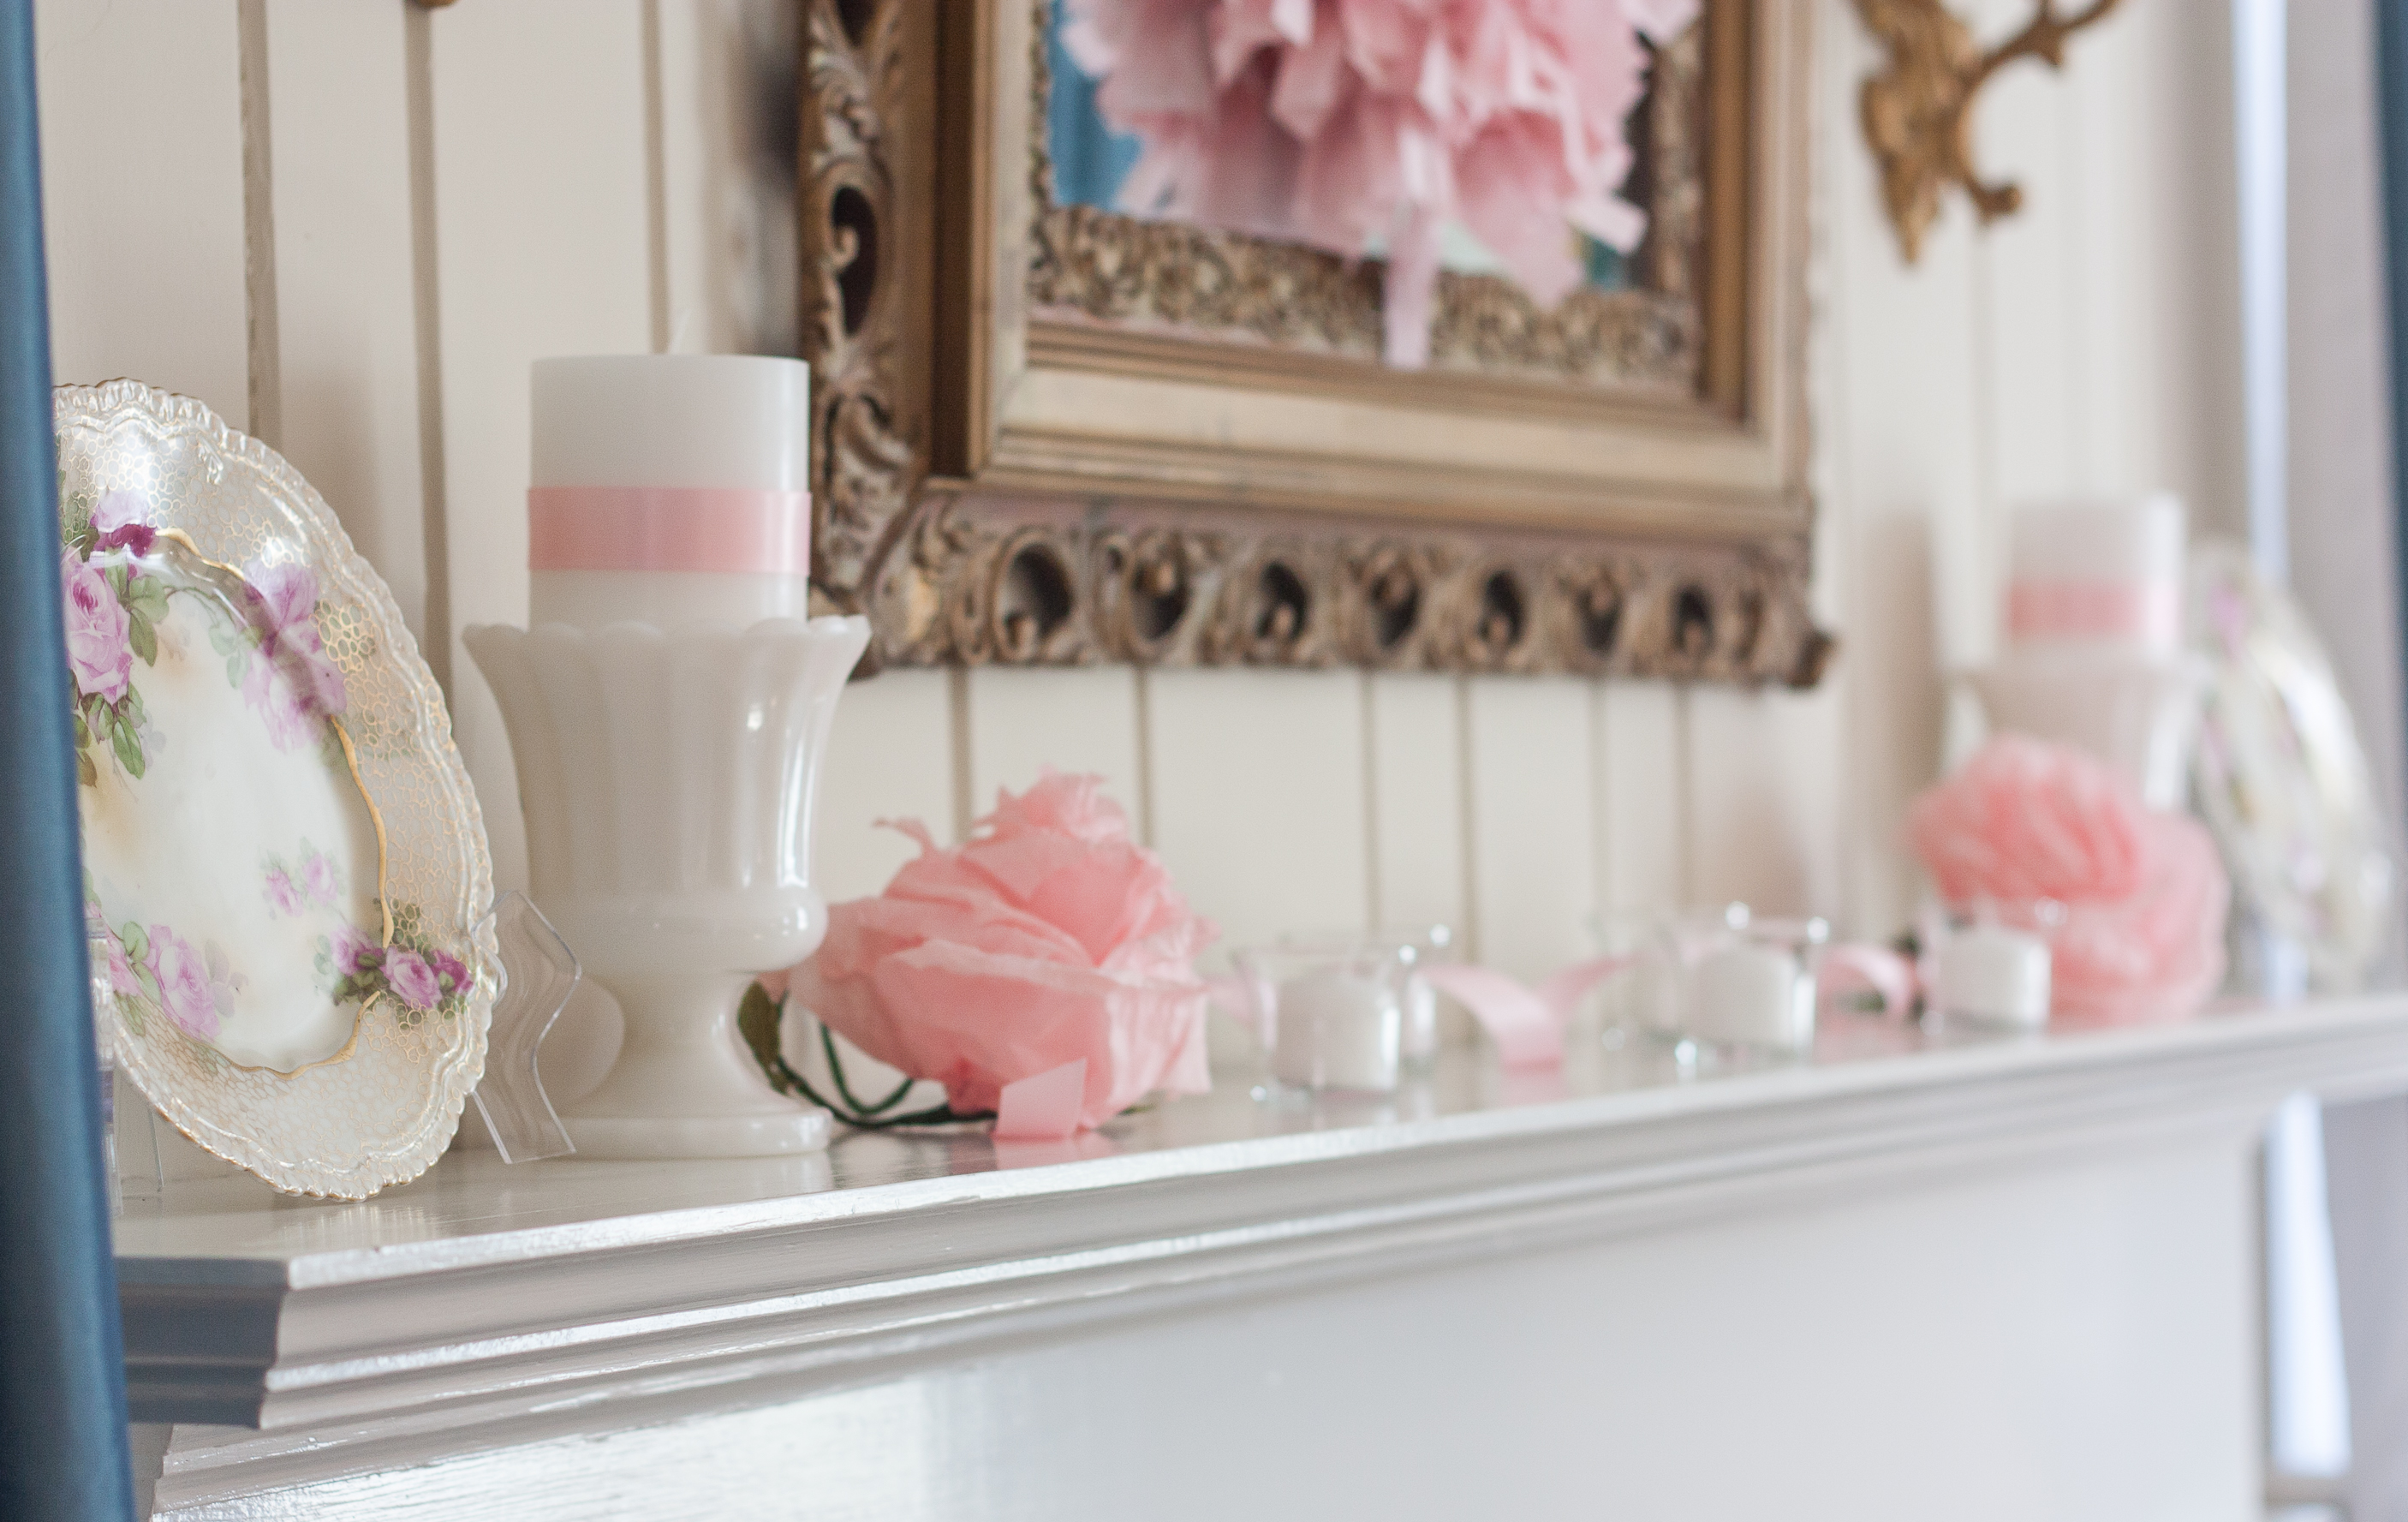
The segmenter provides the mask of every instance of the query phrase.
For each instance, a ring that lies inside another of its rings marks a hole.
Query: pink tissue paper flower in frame
[[[1064,0],[1063,43],[1083,72],[1102,80],[1096,105],[1109,126],[1139,136],[1143,151],[1120,193],[1124,209],[1315,246],[1352,259],[1386,248],[1385,353],[1392,366],[1426,365],[1442,230],[1457,221],[1497,256],[1541,308],[1559,303],[1583,279],[1571,230],[1627,252],[1644,236],[1645,215],[1618,194],[1634,163],[1624,122],[1643,95],[1649,57],[1641,39],[1667,43],[1697,19],[1700,0]]]
[[[2105,763],[2072,748],[2015,735],[1994,738],[1955,775],[1923,794],[1911,810],[1909,833],[1942,899],[1958,906],[1990,906],[2002,921],[2042,934],[2052,942],[2053,1012],[2078,1020],[2126,1022],[2186,1015],[2213,994],[2224,973],[2223,930],[2230,895],[2220,859],[2205,828],[2188,816],[2150,811],[2127,781]],[[2062,906],[2062,923],[2049,924],[2045,903]]]
[[[1125,814],[1101,793],[1100,778],[1048,773],[1024,795],[1003,794],[963,847],[939,849],[916,822],[896,826],[922,845],[880,896],[834,906],[821,950],[792,971],[793,997],[870,1056],[912,1076],[943,1084],[956,1110],[994,1110],[1004,1085],[1086,1058],[1080,1124],[1096,1127],[1151,1092],[1195,1093],[1210,1088],[1204,1048],[1205,988],[1193,961],[1217,932],[1189,909],[1157,857],[1130,840]]]

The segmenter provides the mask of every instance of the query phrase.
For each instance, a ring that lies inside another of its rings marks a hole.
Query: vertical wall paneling
[[[1519,977],[1541,977],[1596,951],[1590,922],[1596,905],[1593,722],[1586,682],[1562,678],[1487,678],[1467,683],[1469,840],[1472,952],[1481,961]]]
[[[1600,909],[1619,916],[1649,916],[1698,903],[1690,884],[1688,857],[1689,783],[1684,758],[1683,693],[1668,682],[1609,681],[1593,688],[1597,874],[1596,894]]]
[[[1975,378],[1983,392],[1981,464],[1985,473],[1982,520],[1973,538],[1987,596],[1972,611],[1975,625],[1960,637],[1975,658],[1986,658],[1995,648],[2005,553],[2005,514],[2018,503],[2073,491],[2072,394],[2062,381],[2072,366],[2072,288],[2083,268],[2061,255],[2071,239],[2077,187],[2067,180],[2062,140],[2070,95],[2064,75],[2028,65],[2003,70],[1983,93],[1975,124],[1986,173],[2019,183],[2025,203],[2018,214],[1992,224],[1976,241],[1977,329],[1981,339]],[[2028,19],[2028,9],[2008,0],[1985,0],[1978,11],[1985,34],[2002,34]],[[2071,66],[2087,65],[2074,52]]]
[[[753,100],[745,7],[733,0],[673,0],[655,8],[663,222],[658,237],[666,266],[658,281],[660,346],[672,352],[743,352],[749,337],[738,319],[737,289],[750,268],[751,240],[742,236],[745,180],[753,119],[761,105]],[[791,352],[789,337],[777,352]]]
[[[240,430],[250,424],[238,27],[235,4],[92,4],[87,0],[39,0],[35,15],[53,373],[59,383],[89,384],[125,376],[195,397]]]
[[[538,356],[646,351],[651,337],[642,21],[638,0],[514,0],[510,5],[451,7],[429,17],[451,615],[455,625],[523,620],[527,610],[524,494],[528,479],[528,366]],[[523,845],[506,736],[489,691],[464,652],[454,649],[452,691],[455,732],[484,806],[500,886],[524,883]]]
[[[280,451],[328,501],[360,549],[391,585],[414,635],[428,643],[407,102],[405,14],[401,7],[325,6],[313,0],[264,0],[265,77],[271,151],[277,354],[272,372]]]
[[[1919,264],[1907,266],[1882,207],[1876,167],[1860,134],[1856,91],[1882,58],[1849,6],[1829,3],[1824,12],[1820,130],[1828,136],[1820,156],[1830,279],[1842,294],[1846,318],[1817,413],[1818,448],[1839,452],[1830,488],[1842,497],[1849,533],[1837,551],[1851,596],[1843,625],[1845,766],[1842,769],[1851,837],[1844,897],[1851,917],[1867,926],[1899,923],[1913,912],[1916,880],[1901,846],[1905,804],[1940,770],[1945,713],[1942,671],[1972,657],[1972,624],[1939,609],[1989,602],[1973,556],[1947,550],[1977,523],[1983,489],[1976,470],[1972,217],[1961,199],[1953,199],[1926,239]]]
[[[1198,670],[1150,672],[1147,711],[1155,847],[1196,908],[1221,925],[1224,950],[1269,940],[1284,931],[1361,926],[1368,918],[1361,681],[1355,673]]]
[[[2241,387],[2237,203],[2229,5],[2128,5],[2070,49],[2065,86],[2078,136],[2071,157],[2080,202],[2075,302],[2083,350],[2065,376],[2086,418],[2085,450],[2096,458],[2095,489],[2122,494],[2171,487],[2189,499],[2195,529],[2245,536],[2246,452]]]
[[[1142,803],[1136,671],[1126,666],[1056,669],[979,668],[967,673],[967,797],[971,818],[991,810],[998,789],[1025,790],[1048,766],[1058,771],[1100,774],[1110,796],[1128,813],[1133,832],[1141,830]]]
[[[1836,706],[1793,693],[1700,686],[1687,694],[1685,758],[1691,850],[1690,886],[1699,905],[1741,901],[1773,913],[1840,916],[1841,840],[1829,802],[1838,787]]]
[[[1365,677],[1369,912],[1376,922],[1387,926],[1463,925],[1465,878],[1458,684],[1449,677],[1419,674],[1376,674]]]
[[[829,754],[820,778],[813,856],[816,886],[830,902],[876,894],[918,849],[905,836],[875,826],[879,819],[918,819],[940,843],[953,840],[964,822],[954,819],[954,752],[946,672],[927,670],[894,670],[848,686],[838,705]]]

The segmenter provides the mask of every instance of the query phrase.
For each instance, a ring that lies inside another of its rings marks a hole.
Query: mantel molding
[[[313,1207],[309,1222],[264,1207],[253,1236],[219,1214],[211,1230],[246,1247],[179,1254],[176,1221],[127,1224],[119,1258],[135,1418],[261,1427],[178,1459],[278,1487],[487,1448],[792,1400],[832,1386],[868,1383],[1006,1342],[1071,1336],[1113,1323],[1646,1232],[2223,1134],[2242,1145],[2282,1097],[2307,1088],[2338,1097],[2408,1089],[2408,998],[2386,998],[2165,1028],[1942,1049],[1693,1084],[1487,1107],[1422,1121],[1247,1137],[1244,1101],[1194,1100],[1144,1117],[1153,1134],[996,1157],[992,1142],[967,1138],[935,1176],[809,1192],[587,1218],[569,1201],[547,1223],[546,1186],[590,1193],[607,1166],[563,1161],[509,1170],[486,1157],[453,1156],[422,1185],[361,1207]],[[493,1231],[443,1226],[444,1218],[529,1222]],[[1457,1071],[1451,1078],[1494,1089],[1498,1075]]]

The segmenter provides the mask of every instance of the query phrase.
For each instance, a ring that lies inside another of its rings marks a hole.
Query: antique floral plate
[[[386,588],[318,495],[285,462],[191,399],[121,381],[55,392],[65,611],[96,1006],[118,1063],[167,1119],[198,1144],[289,1191],[357,1199],[419,1174],[443,1152],[482,1070],[498,967],[492,929],[478,924],[493,894],[484,828],[436,684]]]
[[[2346,992],[2360,988],[2382,949],[2389,926],[2394,874],[2372,779],[2355,723],[2322,643],[2294,598],[2259,577],[2243,549],[2212,541],[2194,549],[2190,596],[2191,642],[2214,664],[2193,760],[2194,795],[2219,840],[2243,904],[2304,955],[2311,984],[2319,991]]]

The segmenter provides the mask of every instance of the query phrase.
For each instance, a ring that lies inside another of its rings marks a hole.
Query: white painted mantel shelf
[[[240,1179],[184,1182],[128,1207],[117,1241],[135,1419],[180,1425],[158,1492],[163,1516],[1509,1516],[1628,1503],[1648,1516],[2245,1517],[2256,1504],[2258,1428],[2248,1146],[2275,1103],[2300,1089],[2339,1097],[2408,1089],[2408,996],[2229,1012],[2175,1027],[1952,1041],[1862,1024],[1828,1033],[1814,1063],[1684,1081],[1653,1047],[1582,1047],[1561,1073],[1503,1076],[1467,1052],[1385,1107],[1260,1102],[1232,1084],[1057,1145],[996,1144],[981,1131],[849,1136],[824,1157],[739,1162],[503,1164],[456,1152],[422,1181],[359,1204],[276,1198]]]

